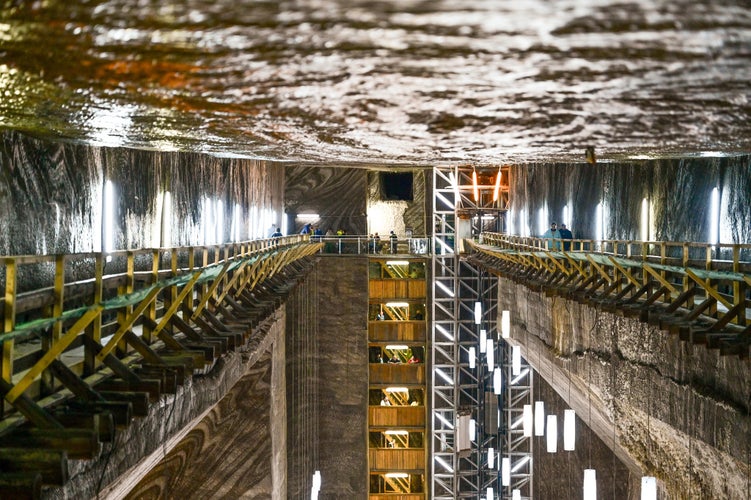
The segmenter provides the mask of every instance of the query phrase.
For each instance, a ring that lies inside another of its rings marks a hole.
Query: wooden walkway
[[[751,344],[751,245],[715,245],[679,242],[606,241],[574,240],[567,241],[524,238],[493,233],[483,233],[481,242],[467,240],[469,252],[466,258],[475,264],[535,290],[577,301],[610,312],[640,319],[691,342],[720,350],[721,354],[748,357]]]
[[[144,417],[164,393],[172,394],[194,374],[208,372],[223,354],[242,349],[255,333],[255,328],[276,310],[311,267],[322,245],[300,235],[282,238],[221,246],[126,251],[104,254],[0,257],[0,282],[4,289],[0,390],[4,399],[0,429],[0,498],[39,498],[42,485],[64,485],[68,478],[68,459],[98,459],[103,443],[112,442],[117,429],[130,426],[134,418]]]

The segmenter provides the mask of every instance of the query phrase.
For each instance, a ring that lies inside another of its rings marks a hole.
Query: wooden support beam
[[[232,262],[225,262],[222,267],[219,273],[212,283],[207,292],[202,296],[193,313],[194,317],[200,314],[201,310],[206,306],[210,297],[214,294],[221,283],[224,276],[228,270]]]
[[[85,401],[103,401],[104,399],[66,365],[62,361],[55,359],[50,365],[50,369],[57,379],[78,398]]]
[[[96,431],[88,429],[48,429],[22,428],[2,437],[3,447],[17,448],[29,451],[35,448],[65,451],[70,459],[94,459],[99,453],[101,448]]]
[[[95,401],[91,402],[77,401],[68,401],[67,406],[66,413],[84,413],[89,415],[110,413],[116,427],[121,428],[127,427],[130,423],[133,417],[133,405],[128,401],[124,401],[118,400],[102,395],[106,401]]]
[[[23,474],[34,473],[40,474],[43,484],[57,485],[62,486],[67,482],[69,476],[67,455],[64,451],[44,450],[29,450],[21,448],[2,447],[0,451],[0,470],[4,473],[19,473]]]
[[[143,300],[128,314],[123,316],[123,318],[118,320],[119,328],[108,341],[107,345],[103,346],[98,352],[96,356],[98,361],[103,362],[105,356],[111,352],[117,345],[125,334],[131,329],[133,325],[142,315],[151,302],[155,300],[162,288],[154,286]]]
[[[19,500],[37,500],[41,498],[42,476],[39,472],[33,471],[20,473],[0,472],[0,498]]]
[[[158,400],[159,396],[161,395],[162,389],[160,380],[150,379],[143,379],[137,382],[111,378],[102,381],[96,386],[99,391],[108,393],[115,392],[134,392],[138,393],[142,392],[148,394],[150,401],[154,402]]]
[[[12,388],[4,397],[12,404],[29,387],[36,377],[40,375],[49,365],[52,361],[58,357],[88,325],[91,321],[101,313],[103,306],[98,304],[92,307],[73,325],[63,337],[52,346],[18,382]]]
[[[144,391],[99,391],[107,401],[122,402],[126,402],[132,404],[132,412],[134,416],[148,416],[149,400],[149,393]],[[100,403],[92,403],[96,405]]]
[[[137,374],[147,380],[158,380],[163,391],[170,394],[175,394],[178,386],[177,379],[176,369],[160,366],[149,365],[147,366],[142,366],[137,369]]]
[[[42,428],[62,429],[64,427],[52,417],[49,413],[39,406],[25,394],[22,393],[11,402],[14,407],[31,422],[37,427]],[[13,388],[13,386],[0,377],[0,394],[7,400],[8,394]]]
[[[134,348],[143,358],[147,363],[159,364],[163,361],[161,357],[137,335],[131,330],[129,330],[125,333],[124,338],[128,344]]]
[[[93,413],[73,410],[69,408],[66,408],[61,411],[57,410],[53,412],[53,416],[63,425],[67,428],[86,429],[93,430],[97,434],[99,442],[113,442],[115,433],[115,421],[113,413],[108,412]]]

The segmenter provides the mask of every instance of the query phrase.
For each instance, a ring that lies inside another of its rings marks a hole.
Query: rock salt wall
[[[510,309],[512,321],[511,343],[522,346],[522,355],[567,404],[576,410],[580,421],[591,429],[629,471],[629,498],[637,498],[640,475],[655,475],[660,482],[661,498],[746,498],[750,482],[749,459],[751,455],[751,419],[749,415],[749,396],[751,392],[751,374],[747,360],[734,356],[720,356],[718,351],[682,341],[677,337],[634,319],[601,312],[579,303],[544,295],[505,279],[500,279],[499,310]],[[555,458],[540,452],[536,457],[536,477],[549,477]],[[609,471],[615,461],[612,455],[603,455],[594,447],[592,463],[599,469]],[[586,460],[579,460],[571,497],[578,491]],[[554,498],[557,492],[543,489],[538,492],[541,498]],[[556,482],[536,482],[539,488],[556,487]],[[577,447],[591,443],[584,434],[577,440]]]

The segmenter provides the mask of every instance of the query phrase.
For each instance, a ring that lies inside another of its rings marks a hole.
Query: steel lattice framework
[[[488,203],[488,197],[478,192],[476,175],[472,167],[448,167],[433,169],[433,223],[432,295],[431,450],[431,498],[438,499],[473,498],[485,497],[489,487],[493,487],[493,498],[511,497],[511,491],[531,483],[531,442],[514,423],[520,424],[523,405],[531,402],[531,379],[529,366],[523,366],[521,376],[512,377],[510,350],[496,327],[497,319],[498,280],[483,268],[462,257],[462,239],[482,234],[485,224],[492,224],[491,230],[499,230],[502,219],[498,208]],[[502,487],[499,463],[503,456],[511,457],[512,470],[510,487]],[[503,388],[500,394],[494,393],[493,370],[497,365],[502,372]],[[489,366],[487,353],[481,343],[484,338],[493,340],[494,367]],[[459,423],[473,420],[474,440],[463,440],[459,433],[469,431]],[[470,369],[470,357],[473,350],[475,354],[475,367]],[[493,467],[489,463],[491,447]]]

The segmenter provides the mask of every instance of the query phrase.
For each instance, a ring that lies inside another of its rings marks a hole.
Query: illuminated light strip
[[[447,383],[451,384],[455,383],[454,382],[448,375],[438,368],[435,368],[435,373],[443,378]]]
[[[451,466],[445,461],[440,457],[436,456],[435,457],[435,461],[444,467],[448,472],[452,473],[454,472]]]
[[[404,265],[408,265],[409,263],[409,261],[403,260],[395,260],[393,261],[386,261],[386,264],[391,266]]]
[[[449,246],[442,240],[437,237],[435,237],[434,240],[438,243],[445,249],[447,253],[454,253],[454,249]]]
[[[518,426],[522,424],[524,419],[523,417],[524,416],[520,417],[512,423],[510,428],[513,429],[517,428]]]
[[[473,195],[475,202],[479,201],[479,192],[477,176],[476,170],[473,170],[472,177],[473,191]]]
[[[512,467],[511,472],[513,473],[517,471],[527,463],[530,459],[530,457],[526,456],[524,457],[523,457]]]
[[[501,171],[499,167],[499,169],[496,178],[496,182],[495,184],[493,196],[493,200],[494,202],[498,200],[500,188],[501,178]]]
[[[512,378],[511,385],[517,384],[516,383],[523,378],[529,373],[529,369],[523,369],[518,376],[513,379]]]
[[[439,413],[435,411],[434,415],[443,423],[450,429],[452,430],[454,429],[454,425]]]
[[[440,281],[435,281],[436,285],[448,295],[452,298],[455,296],[454,292],[446,286],[441,283]]]
[[[454,339],[452,335],[440,325],[436,324],[435,329],[443,334],[449,341],[453,341]]]
[[[454,203],[450,201],[439,192],[435,192],[437,198],[438,198],[451,208],[453,210],[455,207]]]

